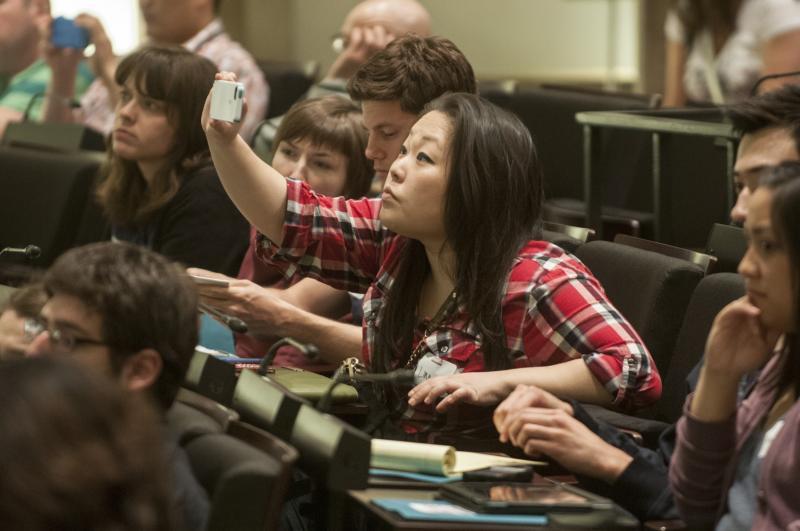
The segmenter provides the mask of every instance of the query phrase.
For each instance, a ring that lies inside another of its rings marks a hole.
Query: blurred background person
[[[0,360],[16,357],[21,357],[25,351],[32,338],[30,332],[26,327],[26,320],[37,317],[46,301],[47,296],[41,284],[35,283],[20,288],[13,291],[6,301],[0,305]]]
[[[139,4],[146,24],[146,31],[150,44],[179,45],[210,60],[221,70],[236,72],[245,88],[249,111],[242,128],[242,135],[248,140],[266,113],[268,102],[268,88],[262,72],[251,55],[227,34],[218,15],[222,0],[140,0]],[[92,63],[97,78],[81,100],[81,120],[86,125],[105,134],[111,133],[114,122],[114,110],[118,102],[119,92],[114,76],[118,61],[102,23],[94,16],[83,14],[75,18],[76,24],[86,28],[95,47]],[[80,51],[68,54],[59,53],[47,44],[48,38],[44,35],[45,58],[56,74],[48,90],[61,102],[74,100],[76,96],[72,90],[71,78],[82,55]],[[55,97],[46,110],[45,119],[49,121],[76,121],[77,117],[70,107],[58,104]]]
[[[0,139],[8,123],[22,120],[27,109],[29,118],[36,120],[40,118],[45,94],[51,75],[51,70],[41,57],[40,40],[40,25],[49,23],[50,6],[48,0],[5,0],[0,3]],[[81,96],[94,78],[85,62],[78,62],[75,67],[71,83],[73,96]]]
[[[356,4],[347,15],[338,33],[333,37],[332,46],[338,55],[321,82],[313,85],[305,96],[310,98],[328,94],[335,94],[345,98],[349,97],[346,88],[346,83],[362,65],[366,63],[374,54],[383,49],[394,39],[410,33],[423,37],[431,36],[431,26],[430,13],[416,0],[365,0]],[[278,116],[267,121],[258,129],[258,133],[253,140],[254,151],[264,160],[269,162],[274,148],[274,138],[283,116]]]
[[[70,359],[26,358],[0,364],[0,480],[0,528],[33,531],[76,530],[97,530],[164,531],[175,529],[175,520],[170,508],[166,464],[159,450],[161,446],[158,416],[143,398],[122,389],[103,376],[87,370]]]
[[[722,104],[738,101],[748,96],[755,82],[763,75],[800,70],[800,3],[794,0],[675,0],[666,20],[665,29],[667,43],[664,106],[682,106],[689,102]],[[766,90],[786,80],[765,83],[761,89]]]

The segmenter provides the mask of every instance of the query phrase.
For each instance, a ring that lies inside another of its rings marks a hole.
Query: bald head
[[[414,33],[424,37],[431,35],[430,15],[424,7],[416,0],[364,0],[356,5],[347,16],[342,27],[342,33],[347,36],[354,27],[381,26],[396,37],[410,33]]]

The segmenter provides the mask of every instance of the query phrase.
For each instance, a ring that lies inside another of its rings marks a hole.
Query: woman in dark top
[[[216,68],[210,61],[178,47],[147,46],[124,58],[114,74],[120,95],[103,181],[98,190],[98,199],[112,225],[112,238],[143,245],[183,264],[235,275],[248,244],[248,225],[226,194],[210,161],[207,142],[199,123],[205,99],[213,83]]]

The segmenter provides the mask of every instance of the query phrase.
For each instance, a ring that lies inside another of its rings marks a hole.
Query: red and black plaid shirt
[[[633,328],[606,298],[599,283],[581,262],[555,245],[541,241],[529,241],[520,252],[509,274],[502,311],[507,343],[515,367],[551,365],[579,358],[583,359],[594,376],[609,391],[617,407],[635,409],[653,403],[661,394],[661,381],[651,356]],[[305,183],[289,179],[287,209],[281,247],[259,234],[258,257],[282,268],[287,276],[300,275],[315,278],[340,289],[365,293],[362,357],[369,364],[381,326],[383,299],[392,287],[398,267],[398,256],[407,239],[386,229],[378,219],[381,203],[379,199],[347,200],[316,195]],[[452,316],[425,339],[427,351],[457,365],[460,371],[475,372],[485,370],[480,337],[461,306]],[[431,410],[407,408],[405,428],[407,432],[424,432],[435,422],[442,423]],[[487,421],[482,415],[459,415],[457,411],[448,415],[462,428]],[[416,332],[415,341],[422,339],[421,326]]]

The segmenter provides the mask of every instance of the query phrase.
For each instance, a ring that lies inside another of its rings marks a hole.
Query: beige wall
[[[638,1],[632,0],[421,0],[432,14],[435,32],[453,40],[471,61],[478,76],[483,79],[512,77],[525,79],[591,80],[602,81],[611,76],[623,81],[635,80],[638,75]],[[343,19],[356,0],[225,0],[223,15],[231,31],[260,57],[269,59],[318,60],[326,67],[333,59],[329,37],[337,32]]]

